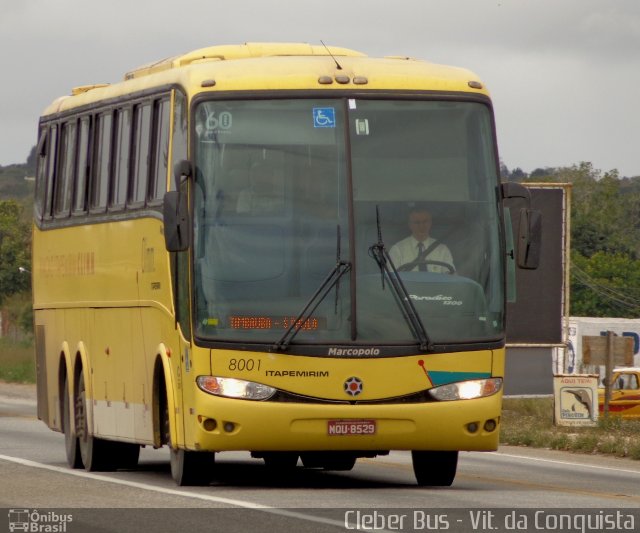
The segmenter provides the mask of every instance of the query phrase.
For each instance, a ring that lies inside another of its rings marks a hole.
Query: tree
[[[557,169],[549,167],[541,168],[539,167],[532,171],[529,176],[530,179],[536,181],[546,181],[549,177],[553,177],[556,173]]]
[[[571,280],[571,314],[575,316],[608,317],[633,318],[640,316],[640,261],[635,260],[624,254],[610,254],[603,251],[596,252],[591,258],[585,257],[574,251],[572,255]]]
[[[636,318],[640,316],[640,216],[640,190],[630,186],[629,180],[621,180],[616,170],[604,173],[593,168],[591,163],[584,162],[570,167],[557,169],[550,181],[572,183],[571,252],[571,315],[580,316]]]
[[[571,315],[578,316],[640,317],[640,288],[640,196],[640,178],[620,178],[616,169],[603,173],[587,161],[568,167],[535,169],[524,182],[572,183],[571,202]]]
[[[603,175],[598,171],[594,171],[590,165],[583,164],[579,169],[574,169],[571,177],[573,185],[572,248],[586,257],[590,257],[599,252],[611,254],[623,254],[635,260],[640,254],[640,219],[637,205],[640,199],[640,195],[636,193],[622,194],[621,183],[616,170]]]
[[[22,221],[22,207],[15,201],[0,201],[0,305],[2,305],[5,299],[13,294],[28,290],[30,286],[30,276],[20,271],[20,268],[30,270],[30,231],[28,223]]]

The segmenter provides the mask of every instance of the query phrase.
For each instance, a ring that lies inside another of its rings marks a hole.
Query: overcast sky
[[[621,176],[640,176],[640,0],[329,0],[309,2],[302,0],[3,0],[0,21],[0,165],[24,162],[35,141],[38,116],[48,103],[78,85],[119,81],[126,71],[142,64],[213,44],[237,44],[253,41],[290,41],[328,44],[356,49],[372,56],[403,55],[473,69],[487,85],[494,100],[501,160],[511,169],[519,167],[528,172],[540,167],[568,166],[586,160],[602,171],[618,169]]]

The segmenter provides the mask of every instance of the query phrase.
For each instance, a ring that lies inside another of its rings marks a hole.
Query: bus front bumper
[[[238,450],[257,451],[380,450],[447,450],[490,451],[498,448],[502,394],[498,394],[480,399],[389,405],[308,404],[248,401],[215,397],[199,392],[195,409],[191,410],[194,432],[185,444],[187,449],[215,451]]]

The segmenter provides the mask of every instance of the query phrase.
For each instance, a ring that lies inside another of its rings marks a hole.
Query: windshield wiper
[[[282,336],[273,346],[274,351],[284,351],[309,319],[316,309],[335,285],[336,293],[335,308],[337,313],[339,293],[339,282],[343,275],[350,271],[352,267],[352,263],[341,260],[341,237],[340,224],[337,227],[337,244],[336,263],[325,279],[314,293],[309,299],[301,311],[296,317]]]
[[[384,281],[386,275],[402,314],[412,333],[418,342],[420,350],[427,351],[432,350],[433,346],[422,321],[395,266],[383,242],[381,228],[378,205],[376,208],[376,218],[378,238],[378,242],[369,247],[369,255],[376,261],[380,269],[382,280],[382,287],[384,291]]]

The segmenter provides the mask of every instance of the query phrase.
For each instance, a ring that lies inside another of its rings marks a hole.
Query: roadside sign
[[[598,418],[598,374],[586,374],[582,375],[572,374],[554,375],[554,402],[555,406],[554,415],[556,425],[569,426],[595,426]]]
[[[608,336],[582,336],[583,360],[584,364],[597,365],[607,365]],[[631,337],[614,335],[612,338],[612,347],[613,365],[629,366],[633,366],[634,345],[634,341]]]

